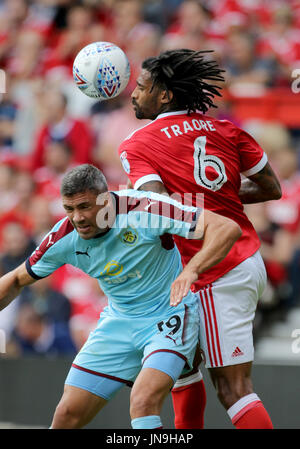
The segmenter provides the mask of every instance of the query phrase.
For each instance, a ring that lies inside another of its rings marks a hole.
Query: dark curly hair
[[[221,69],[216,61],[203,58],[213,50],[199,51],[195,51],[188,49],[180,49],[176,50],[169,50],[162,53],[157,57],[151,57],[143,61],[142,68],[150,72],[152,81],[152,89],[156,86],[173,92],[175,104],[181,109],[187,109],[189,113],[199,110],[204,113],[211,107],[216,107],[213,101],[215,96],[221,96],[219,90],[220,86],[211,82],[216,82],[225,81],[221,73],[226,71]]]

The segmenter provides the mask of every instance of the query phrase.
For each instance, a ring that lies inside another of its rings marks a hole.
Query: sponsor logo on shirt
[[[120,274],[123,270],[123,265],[119,264],[117,261],[113,260],[112,260],[106,264],[103,271],[100,274],[100,276],[108,275],[109,276],[115,276]]]
[[[128,279],[133,278],[138,278],[138,279],[142,278],[142,276],[139,270],[135,270],[126,274],[119,276],[123,271],[124,266],[120,264],[115,260],[112,260],[106,264],[103,271],[100,274],[100,280],[110,285],[111,284],[120,284],[126,282]]]
[[[130,172],[130,164],[127,158],[127,152],[125,151],[123,151],[120,156],[120,159],[123,167],[126,173],[129,174]]]

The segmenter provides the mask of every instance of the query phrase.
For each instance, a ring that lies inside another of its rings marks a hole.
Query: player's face
[[[97,202],[98,195],[90,190],[85,192],[76,194],[72,196],[63,196],[62,198],[63,206],[70,221],[82,239],[89,239],[102,232],[104,232],[104,229],[100,229],[97,225],[97,215],[99,211],[103,206],[98,205]]]
[[[152,86],[152,82],[150,72],[144,69],[143,69],[140,74],[137,80],[137,85],[131,95],[133,107],[135,111],[135,114],[138,119],[155,119],[160,112],[163,106],[161,99],[161,92],[156,86],[151,90]]]

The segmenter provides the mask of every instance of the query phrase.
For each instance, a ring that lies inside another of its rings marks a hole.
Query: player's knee
[[[61,401],[56,408],[53,420],[53,428],[76,428],[80,427],[80,423],[81,419],[80,414],[77,410],[65,401]]]
[[[157,404],[157,400],[156,395],[144,389],[145,390],[132,391],[130,399],[130,413],[131,417],[142,416],[146,416],[155,412]]]

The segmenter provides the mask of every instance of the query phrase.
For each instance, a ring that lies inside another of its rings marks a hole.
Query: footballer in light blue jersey
[[[67,217],[57,223],[26,262],[27,271],[34,278],[38,279],[47,276],[64,264],[70,264],[79,268],[92,277],[97,279],[108,300],[108,305],[101,314],[97,327],[90,335],[87,341],[76,357],[66,381],[67,384],[83,388],[108,400],[124,383],[132,385],[142,366],[147,367],[158,368],[169,375],[175,381],[185,366],[187,370],[191,368],[199,333],[198,303],[195,295],[190,291],[176,308],[170,306],[170,292],[172,283],[182,271],[181,257],[173,241],[172,233],[188,238],[192,238],[201,209],[185,206],[163,195],[149,192],[139,192],[134,189],[108,193],[114,213],[114,219],[107,230],[88,239],[82,238]],[[104,390],[96,376],[106,377]],[[116,382],[112,384],[112,392],[107,386],[107,376]]]
[[[192,238],[196,222],[201,209],[185,206],[164,196],[148,192],[139,192],[132,189],[110,193],[113,197],[116,210],[115,221],[107,231],[87,240],[83,239],[73,227],[67,217],[56,224],[26,263],[27,271],[35,278],[42,278],[50,274],[64,264],[70,264],[79,268],[92,277],[99,281],[101,288],[108,298],[110,313],[127,316],[159,315],[170,309],[169,301],[170,289],[171,284],[182,270],[181,258],[178,250],[173,241],[172,234],[176,234],[187,238]],[[189,294],[184,300],[187,305],[195,302],[194,295]]]

